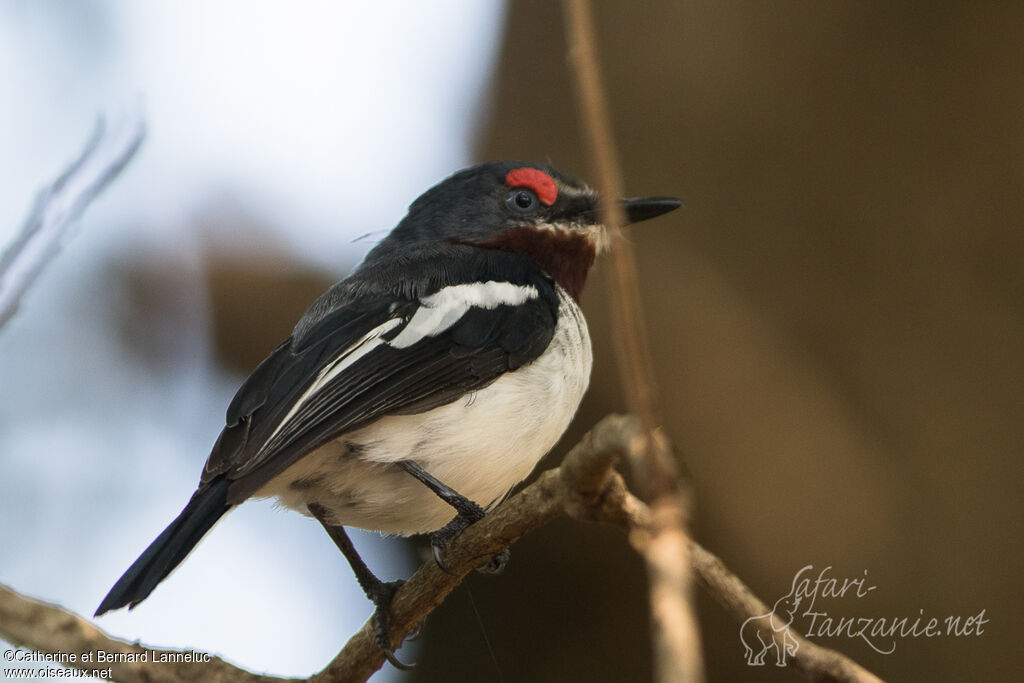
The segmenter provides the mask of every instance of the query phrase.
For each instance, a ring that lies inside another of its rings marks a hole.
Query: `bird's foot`
[[[321,524],[349,563],[361,588],[376,608],[372,620],[377,644],[389,663],[401,670],[410,670],[413,666],[403,664],[395,656],[390,637],[390,608],[395,593],[405,582],[401,580],[386,582],[382,581],[373,574],[359,555],[343,526],[334,524],[329,521],[329,513],[324,507],[316,503],[311,503],[307,505],[310,512]]]
[[[451,541],[460,534],[469,526],[486,516],[484,509],[479,505],[436,478],[415,462],[406,460],[397,464],[426,486],[457,511],[457,516],[442,528],[430,534],[432,553],[436,564],[444,573],[453,574],[447,566],[443,557]],[[483,573],[496,574],[503,570],[509,559],[510,551],[506,548],[477,569]]]
[[[441,529],[430,534],[430,542],[434,560],[439,569],[449,574],[453,574],[447,566],[444,560],[444,556],[451,541],[472,524],[484,516],[484,511],[474,504],[477,509],[467,508],[459,511],[458,515]]]
[[[406,581],[400,580],[386,582],[379,581],[376,585],[365,592],[374,605],[373,623],[376,643],[388,662],[397,669],[406,671],[414,668],[413,664],[405,664],[398,660],[391,643],[390,634],[390,608],[393,597],[397,591]]]
[[[444,572],[452,575],[444,560],[444,556],[451,541],[459,535],[467,528],[484,517],[484,510],[474,503],[467,501],[472,507],[464,507],[455,518],[441,529],[430,534],[431,549],[435,563]],[[510,548],[504,548],[491,559],[477,567],[477,571],[487,574],[497,574],[503,571],[509,560],[510,556]]]

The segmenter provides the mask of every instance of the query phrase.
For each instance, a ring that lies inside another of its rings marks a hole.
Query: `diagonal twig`
[[[664,683],[691,682],[704,680],[699,627],[693,602],[690,573],[688,523],[690,498],[683,486],[668,438],[656,430],[660,423],[657,384],[646,337],[633,246],[622,234],[625,215],[618,199],[623,197],[623,182],[598,61],[590,0],[564,0],[569,55],[577,87],[585,137],[595,171],[601,203],[602,220],[610,235],[610,296],[619,372],[630,410],[641,418],[645,435],[631,448],[631,458],[643,496],[654,512],[651,523],[630,536],[633,543],[645,560],[649,578],[649,598],[653,629],[657,678]]]
[[[178,683],[184,681],[206,681],[212,683],[295,683],[296,679],[276,678],[249,673],[219,658],[201,652],[159,649],[112,638],[90,622],[58,606],[26,597],[0,584],[0,637],[15,645],[56,656],[51,661],[62,664],[70,654],[75,654],[75,661],[69,664],[85,671],[111,671],[113,679],[125,683]],[[4,652],[4,667],[21,668],[25,666],[13,651]],[[101,651],[111,656],[99,661],[97,655]],[[114,663],[108,661],[115,658],[130,660]],[[84,654],[93,661],[81,661]],[[138,662],[144,653],[146,660]]]
[[[99,119],[82,153],[59,177],[40,191],[29,215],[18,234],[0,255],[0,328],[14,315],[22,298],[46,266],[57,254],[72,225],[85,209],[118,175],[131,160],[141,145],[145,134],[144,122],[139,114],[133,113],[113,130],[108,130],[103,119]]]

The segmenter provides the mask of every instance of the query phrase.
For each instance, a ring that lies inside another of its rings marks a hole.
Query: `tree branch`
[[[570,60],[576,83],[587,147],[595,168],[603,223],[610,236],[611,277],[609,283],[615,345],[620,375],[630,411],[640,416],[644,429],[644,437],[635,443],[629,454],[642,495],[654,512],[652,521],[629,536],[635,548],[645,560],[649,581],[649,599],[653,630],[657,679],[665,683],[703,681],[703,666],[699,627],[693,602],[690,571],[688,523],[691,504],[688,488],[684,488],[668,437],[656,430],[660,422],[657,383],[647,341],[633,247],[620,231],[626,220],[619,199],[624,196],[622,176],[598,61],[590,0],[565,0],[563,4]]]
[[[786,634],[795,639],[798,645],[795,652],[787,660],[812,681],[851,681],[861,683],[880,683],[880,679],[844,655],[808,640],[792,629],[778,630],[771,628],[769,619],[760,619],[753,622],[766,641],[774,640],[780,650],[786,648],[785,638]],[[706,592],[739,622],[743,623],[751,617],[772,614],[770,608],[755,595],[738,577],[728,570],[722,560],[695,542],[691,542],[691,558],[697,582]],[[782,624],[787,621],[784,617],[780,617]]]
[[[49,262],[57,253],[70,228],[85,209],[110,183],[132,159],[144,139],[145,127],[139,114],[133,114],[113,131],[108,131],[103,119],[99,120],[82,153],[58,178],[39,192],[34,205],[20,232],[0,256],[0,328],[14,315],[23,296]]]
[[[79,661],[83,654],[101,651],[137,657],[147,652],[147,662],[102,663],[77,661],[72,665],[85,670],[101,670],[109,667],[112,671],[113,679],[125,683],[174,683],[200,680],[215,683],[283,683],[296,680],[256,675],[238,668],[218,658],[196,652],[192,657],[202,661],[175,662],[184,651],[157,649],[112,638],[88,621],[57,606],[23,596],[0,584],[0,637],[14,644],[40,652],[61,655],[74,653]],[[153,659],[162,659],[170,663],[154,664]]]
[[[567,455],[561,467],[549,470],[453,541],[445,560],[453,574],[442,572],[431,561],[423,565],[397,593],[392,604],[391,637],[399,643],[440,604],[468,572],[523,536],[563,513],[576,519],[617,525],[633,535],[649,535],[659,524],[658,513],[628,491],[622,478],[612,467],[617,459],[627,455],[645,435],[640,420],[631,417],[609,416],[598,423]],[[109,637],[86,620],[53,605],[35,601],[0,586],[0,637],[20,646],[48,653],[88,653],[100,649],[110,652],[129,653],[174,654],[173,650],[159,650]],[[133,663],[113,664],[113,679],[130,683],[145,681],[168,683],[201,680],[219,683],[296,681],[253,674],[212,656],[209,661],[171,664]],[[716,557],[691,540],[691,556],[698,583],[740,621],[767,613],[769,609]],[[367,621],[325,669],[308,679],[316,683],[364,681],[382,666],[384,660]],[[800,638],[799,652],[790,661],[811,680],[874,682],[876,678],[843,655]],[[762,633],[767,637],[778,637],[765,622]],[[81,669],[95,668],[92,664],[74,663]]]

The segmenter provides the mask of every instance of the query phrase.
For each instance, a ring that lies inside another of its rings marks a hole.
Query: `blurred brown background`
[[[821,638],[889,680],[1004,680],[1019,667],[1021,549],[1020,445],[1024,439],[1024,172],[1024,5],[1011,3],[749,2],[693,1],[597,3],[599,42],[629,194],[676,194],[687,208],[633,231],[669,432],[684,455],[698,492],[695,535],[729,564],[769,605],[788,591],[795,572],[807,565],[878,586],[869,596],[818,602],[832,616],[939,618],[985,612],[989,621],[980,637],[898,638],[893,654],[878,654],[858,638]],[[644,681],[651,672],[642,566],[617,531],[562,521],[523,539],[501,578],[473,577],[426,624],[414,681]],[[568,78],[559,3],[521,0],[511,3],[507,35],[478,157],[544,159],[571,173],[589,175]],[[273,260],[224,261],[212,249],[209,269],[221,355],[247,371],[282,337],[326,281]],[[598,417],[623,408],[613,364],[603,273],[599,266],[584,297],[597,357],[591,390],[572,430],[547,467]],[[746,667],[738,626],[702,595],[700,606],[709,680],[799,680],[794,671]],[[278,316],[228,317],[237,292],[254,289],[281,303]]]

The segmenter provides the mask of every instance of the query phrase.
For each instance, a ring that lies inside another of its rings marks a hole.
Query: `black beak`
[[[629,225],[656,217],[674,210],[682,206],[682,202],[674,198],[662,197],[644,197],[640,198],[628,198],[621,201]]]

